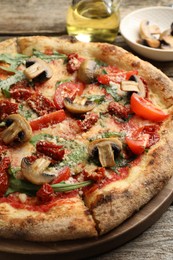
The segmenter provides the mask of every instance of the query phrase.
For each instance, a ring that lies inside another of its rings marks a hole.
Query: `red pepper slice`
[[[30,120],[30,125],[33,131],[43,129],[41,128],[48,127],[50,125],[56,124],[62,122],[66,117],[64,110],[59,110],[54,112],[53,112],[43,116],[39,117],[38,118],[31,121]]]

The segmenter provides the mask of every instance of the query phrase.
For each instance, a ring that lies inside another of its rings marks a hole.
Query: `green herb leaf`
[[[53,60],[61,59],[65,60],[67,59],[67,55],[59,53],[59,52],[55,51],[52,53],[54,54],[48,55],[37,50],[33,50],[33,55],[48,62],[49,62]]]
[[[7,54],[9,53],[3,54],[4,53],[0,54],[0,61],[2,62],[6,62],[4,63],[10,64],[10,67],[6,68],[7,67],[2,67],[2,69],[13,72],[15,72],[15,69],[21,64],[25,62],[25,60],[29,57],[23,54],[19,54],[19,53],[14,55],[12,54]]]
[[[89,185],[92,184],[92,181],[88,180],[89,181],[86,181],[78,183],[70,184],[64,183],[52,184],[51,186],[55,192],[65,192],[81,188]]]
[[[22,80],[26,78],[25,77],[24,75],[21,71],[17,71],[17,73],[15,75],[11,76],[4,80],[1,80],[0,83],[0,88],[2,91],[2,92],[5,96],[5,97],[9,98],[10,96],[10,88],[13,84],[17,83],[17,82]]]
[[[9,187],[5,195],[6,196],[7,196],[11,193],[18,192],[24,193],[31,196],[35,196],[36,192],[42,187],[40,185],[36,185],[29,182],[23,180],[17,179],[12,175],[9,182]],[[51,187],[53,188],[54,192],[67,192],[73,190],[75,190],[89,185],[93,182],[89,180],[90,181],[79,182],[81,183],[68,184],[63,182],[56,184],[52,184]]]
[[[42,134],[44,133],[33,136],[30,140],[30,143],[34,145],[35,146],[37,142],[41,140],[45,140],[54,138],[52,135],[48,134]]]
[[[105,95],[98,95],[86,96],[88,95],[84,96],[90,101],[94,102],[98,104],[100,104],[105,101]]]

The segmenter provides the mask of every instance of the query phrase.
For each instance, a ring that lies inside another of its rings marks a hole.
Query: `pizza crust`
[[[97,232],[95,226],[95,224],[88,210],[84,205],[83,201],[78,197],[73,198],[64,200],[60,204],[59,200],[48,212],[35,211],[24,209],[17,209],[13,207],[6,203],[0,203],[0,237],[24,240],[37,241],[47,241],[70,240],[80,238],[93,237],[97,236]]]

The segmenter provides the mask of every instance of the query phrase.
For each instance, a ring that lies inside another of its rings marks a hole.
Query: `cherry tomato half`
[[[135,137],[126,137],[126,142],[128,146],[133,153],[138,155],[142,154],[147,146],[148,140],[149,140],[149,136],[148,134],[144,134],[139,137],[133,138]]]
[[[66,97],[70,97],[68,98],[74,99],[76,95],[81,95],[83,92],[85,85],[81,82],[66,82],[61,84],[57,87],[57,88],[55,92],[54,99],[54,103],[57,109],[62,109],[64,106],[64,98]]]
[[[66,117],[64,110],[60,110],[53,112],[37,118],[38,119],[35,119],[31,121],[30,120],[30,125],[33,131],[41,129],[45,127],[48,127],[50,125],[62,122]]]
[[[116,83],[119,83],[124,80],[129,80],[129,79],[132,75],[136,75],[139,73],[136,70],[132,71],[128,71],[128,72],[120,70],[117,69],[117,70],[118,71],[114,70],[109,73],[110,70],[109,69],[107,74],[102,74],[97,77],[98,82],[105,85],[109,85],[110,81],[112,81]],[[107,71],[106,68],[105,70]]]
[[[159,109],[153,105],[153,104],[142,97],[135,93],[133,93],[131,97],[131,102],[130,100],[131,106],[131,108],[134,113],[139,116],[145,119],[152,120],[150,121],[160,122],[166,119],[169,115],[164,112],[160,109]]]

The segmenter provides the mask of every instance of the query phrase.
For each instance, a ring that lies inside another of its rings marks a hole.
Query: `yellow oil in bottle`
[[[69,35],[75,36],[78,40],[87,42],[91,41],[112,42],[114,41],[117,35],[119,27],[120,19],[119,9],[113,1],[95,0],[96,1],[90,0],[80,0],[82,1],[77,1],[77,3],[71,6],[68,11],[67,18],[67,31]]]

